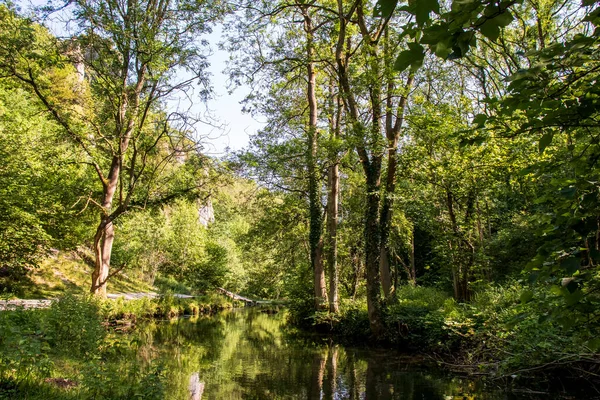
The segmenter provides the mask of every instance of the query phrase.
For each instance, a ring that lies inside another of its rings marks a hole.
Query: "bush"
[[[192,289],[186,285],[178,281],[172,277],[166,277],[162,275],[158,275],[154,281],[154,285],[158,288],[160,293],[164,293],[171,292],[169,293],[190,294]]]
[[[341,313],[339,321],[334,329],[336,333],[338,333],[349,339],[356,340],[364,340],[370,336],[370,326],[366,304],[352,301],[342,302],[340,309],[341,309]]]
[[[386,314],[385,321],[387,328],[387,341],[407,349],[420,350],[439,348],[448,345],[448,333],[444,326],[444,306],[448,298],[447,294],[436,289],[414,286],[401,286],[396,292],[397,302],[389,307]]]
[[[12,382],[20,384],[49,376],[52,364],[47,354],[50,349],[48,342],[41,329],[43,313],[36,311],[29,312],[19,311],[2,311],[0,315],[0,382]]]
[[[80,355],[91,352],[97,349],[99,343],[105,335],[105,331],[102,325],[102,317],[100,303],[92,297],[78,296],[71,294],[66,294],[53,303],[50,309],[45,322],[47,338],[52,346],[57,348],[58,351],[64,350],[66,354],[71,354]]]

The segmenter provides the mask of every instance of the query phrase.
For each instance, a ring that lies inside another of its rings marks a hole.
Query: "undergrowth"
[[[566,324],[560,315],[552,317],[552,294],[545,288],[531,289],[517,281],[501,286],[488,286],[479,290],[469,303],[458,303],[449,295],[434,288],[403,286],[396,291],[395,301],[384,310],[384,336],[375,339],[371,336],[366,303],[362,301],[345,301],[340,304],[340,314],[333,314],[326,311],[313,312],[311,301],[297,302],[291,307],[291,322],[299,326],[332,334],[342,341],[362,344],[367,343],[393,347],[404,351],[425,353],[455,365],[460,365],[478,373],[484,373],[497,377],[529,377],[552,370],[588,378],[596,374],[600,363],[600,340],[590,327]]]

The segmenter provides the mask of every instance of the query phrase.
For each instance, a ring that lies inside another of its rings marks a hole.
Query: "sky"
[[[227,147],[233,150],[239,150],[248,144],[249,136],[264,126],[264,122],[255,119],[251,116],[241,112],[242,108],[241,102],[245,95],[249,93],[249,88],[244,86],[235,89],[233,93],[229,95],[227,75],[223,74],[229,55],[226,51],[219,50],[217,45],[221,38],[221,31],[218,27],[207,38],[214,53],[209,57],[210,66],[209,71],[212,75],[211,82],[215,92],[214,100],[209,101],[208,107],[219,121],[225,125],[224,129],[215,131],[211,133],[205,148],[209,154],[224,155]]]
[[[244,86],[238,87],[230,94],[227,76],[223,73],[229,56],[228,52],[219,49],[218,44],[222,39],[222,32],[219,26],[216,26],[211,34],[204,38],[209,42],[212,52],[209,58],[210,67],[208,71],[211,75],[210,79],[214,92],[213,97],[207,104],[197,103],[192,107],[191,112],[198,115],[204,115],[207,108],[214,122],[210,125],[206,124],[198,124],[197,128],[205,154],[218,157],[226,156],[228,152],[240,150],[248,145],[249,136],[265,125],[265,123],[255,119],[248,114],[242,113],[242,107],[240,103],[249,92],[249,88]],[[46,0],[21,1],[22,10],[25,11],[33,6],[46,5]],[[64,33],[64,26],[60,23],[46,22],[50,29],[57,35]]]

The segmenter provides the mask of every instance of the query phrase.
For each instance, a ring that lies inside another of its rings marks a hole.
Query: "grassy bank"
[[[565,317],[552,293],[540,289],[531,293],[518,282],[503,286],[491,286],[479,291],[470,303],[460,305],[444,292],[432,288],[403,286],[396,292],[396,302],[385,309],[385,334],[375,341],[370,334],[367,310],[364,302],[344,302],[341,306],[341,312],[336,315],[325,312],[311,313],[301,304],[292,305],[292,322],[305,328],[333,334],[338,340],[348,343],[387,346],[397,348],[403,351],[421,353],[452,368],[475,374],[482,374],[498,379],[523,380],[545,376],[550,380],[557,376],[599,382],[600,345],[594,324],[582,324],[583,318]]]
[[[36,268],[32,268],[27,275],[18,281],[4,282],[10,290],[0,294],[3,298],[41,299],[56,298],[67,292],[86,294],[90,290],[93,256],[88,249],[82,248],[78,250],[62,251],[55,251],[41,260]],[[109,280],[109,292],[114,293],[158,291],[155,287],[148,282],[137,271],[123,271]]]

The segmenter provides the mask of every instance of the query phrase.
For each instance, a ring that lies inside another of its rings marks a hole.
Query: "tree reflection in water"
[[[139,363],[161,362],[166,373],[164,398],[169,399],[330,399],[370,400],[379,399],[428,399],[463,398],[494,399],[507,398],[503,394],[485,391],[473,382],[453,378],[434,367],[416,365],[405,358],[390,351],[346,348],[342,346],[324,342],[322,338],[307,338],[289,334],[285,327],[285,311],[272,315],[253,308],[230,311],[198,319],[149,324],[135,334],[140,342],[137,357]],[[203,390],[192,393],[192,380],[197,389],[203,384]]]

